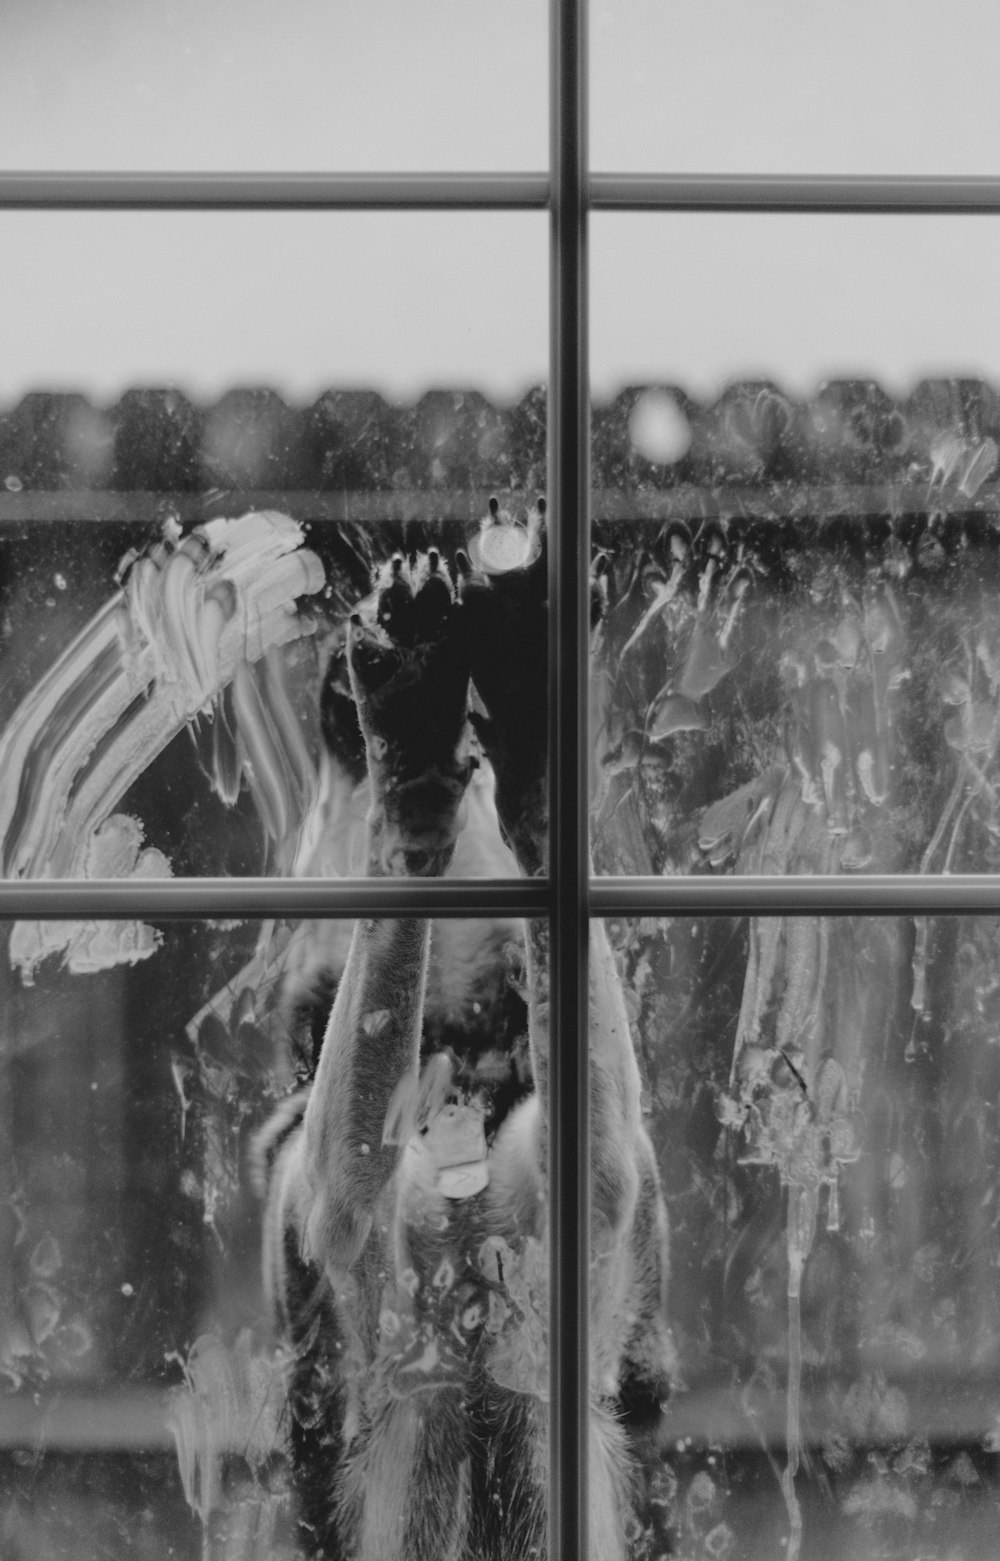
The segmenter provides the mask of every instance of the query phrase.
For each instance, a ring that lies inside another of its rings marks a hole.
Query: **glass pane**
[[[83,9],[69,0],[13,0],[6,10],[0,78],[0,141],[6,168],[149,170],[348,170],[541,168],[546,160],[547,11],[537,0],[512,0],[504,6],[476,12],[451,0],[387,0],[376,9],[355,0],[333,5],[317,0],[175,0],[167,7],[154,0],[93,0]]]
[[[994,919],[719,919],[618,921],[595,929],[591,955],[616,970],[593,1010],[595,1243],[606,1254],[604,1287],[595,1293],[595,1343],[618,1362],[600,1412],[618,1409],[642,1473],[630,1528],[634,1555],[711,1555],[746,1561],[767,1557],[944,1561],[992,1554],[1000,1503],[997,1456],[1000,1403],[1000,1317],[994,1271],[1000,1258],[995,1210],[999,923]],[[640,1189],[627,1218],[601,1207],[601,1187],[622,1185],[621,1143]],[[673,1392],[663,1393],[664,1318],[676,1356]],[[657,1234],[657,1213],[669,1210],[669,1241]],[[919,1011],[913,999],[915,968],[925,997]],[[658,1284],[670,1255],[667,1299]]]
[[[346,1536],[391,1531],[401,1554],[427,1559],[451,1553],[457,1525],[475,1554],[525,1554],[545,1537],[545,1266],[522,939],[517,925],[496,921],[434,923],[426,973],[427,924],[366,922],[354,950],[350,924],[213,921],[150,926],[71,924],[73,957],[45,960],[30,981],[14,968],[25,927],[5,928],[0,980],[4,1043],[0,1120],[0,1528],[9,1557],[140,1554],[158,1561],[232,1561],[313,1554],[317,1527],[329,1537],[334,1494]],[[302,1161],[308,1153],[311,1181],[329,1196],[303,1203]],[[133,958],[111,966],[100,950],[129,942]],[[516,1218],[502,1201],[517,1186],[524,1205]],[[482,1429],[496,1411],[503,1426],[486,1446]],[[322,1277],[324,1262],[345,1288],[336,1292]],[[340,1006],[323,1040],[334,991]]]
[[[1000,672],[996,633],[1000,588],[995,537],[1000,519],[1000,341],[990,326],[991,267],[1000,260],[1000,225],[987,218],[974,231],[948,221],[648,219],[638,224],[595,223],[594,541],[601,550],[606,612],[595,643],[593,844],[596,870],[607,873],[996,872],[1000,867],[996,799]],[[649,331],[640,344],[637,298],[646,301]],[[739,264],[723,271],[710,257],[739,252]],[[941,309],[942,287],[960,302]]]
[[[460,718],[474,668],[480,716],[491,706],[493,657],[537,706],[538,762],[544,764],[544,658],[544,560],[539,556],[537,503],[545,484],[545,226],[543,217],[231,217],[50,217],[16,230],[25,244],[4,249],[0,332],[10,345],[0,406],[0,836],[6,877],[343,873],[365,871],[366,763],[347,665],[348,616],[356,609],[406,657],[431,641],[454,652],[447,675],[467,674],[453,698]],[[492,836],[468,828],[452,870],[472,877],[515,872],[493,818]],[[480,547],[483,526],[534,557],[526,607],[498,559]],[[461,764],[463,787],[477,747],[493,754],[493,734],[477,736],[458,719],[451,754],[423,755],[415,770]],[[493,809],[489,764],[472,776],[465,811],[474,822]],[[408,575],[428,571],[434,548],[441,554],[435,581],[404,608]],[[423,668],[425,714],[434,714],[433,669]],[[72,284],[83,259],[91,295],[84,304]],[[382,578],[394,553],[404,555],[399,576]],[[489,306],[483,304],[484,264],[492,281]],[[459,583],[460,549],[474,560]]]
[[[668,6],[649,0],[602,0],[592,10],[592,152],[594,169],[637,172],[715,172],[867,174],[996,175],[995,149],[1000,123],[985,41],[992,37],[996,13],[982,0],[883,0],[877,5],[848,0],[834,7],[797,5],[794,0],[765,0],[748,7],[735,0],[676,0]]]

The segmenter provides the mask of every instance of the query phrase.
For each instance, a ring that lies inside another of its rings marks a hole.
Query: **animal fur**
[[[430,922],[369,919],[356,924],[311,1083],[285,1106],[266,1136],[270,1178],[265,1224],[265,1275],[279,1329],[292,1348],[288,1423],[303,1542],[310,1556],[333,1561],[543,1561],[547,1553],[547,1263],[548,926],[531,920],[522,931],[488,924],[449,924],[450,958],[432,958]],[[460,600],[434,553],[388,567],[377,594],[375,622],[353,622],[349,647],[351,687],[364,738],[371,797],[367,834],[367,872],[440,875],[455,855],[472,767],[468,716],[470,676],[480,704],[478,729],[498,775],[497,808],[505,840],[523,872],[540,872],[545,860],[544,562],[512,580],[486,581],[461,560]],[[667,1226],[653,1153],[641,1121],[638,1073],[616,967],[601,923],[593,924],[590,951],[592,1232],[590,1499],[593,1561],[625,1561],[635,1473],[629,1442],[635,1422],[654,1415],[670,1379],[671,1353],[666,1321]],[[463,1131],[482,1134],[486,1186],[457,1197],[435,1144]],[[479,777],[472,789],[472,834],[501,850],[490,786]],[[524,1001],[515,1001],[519,983],[505,963],[524,963]],[[462,1008],[456,970],[477,998]]]

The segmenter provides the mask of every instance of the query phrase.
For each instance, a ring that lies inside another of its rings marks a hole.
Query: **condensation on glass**
[[[511,1342],[525,1308],[534,1317],[536,1409],[544,1400],[545,1258],[539,1241],[517,1289],[518,1247],[487,1231],[465,1248],[438,1232],[431,1255],[411,1231],[380,1274],[358,1266],[352,1313],[377,1339],[367,1368],[352,1356],[342,1380],[320,1371],[311,1401],[295,1362],[308,1354],[316,1335],[306,1327],[297,1351],[276,1344],[262,1281],[262,1187],[302,1114],[302,1081],[310,1076],[353,933],[351,923],[214,920],[147,926],[92,923],[74,928],[73,947],[153,943],[151,957],[129,964],[46,962],[30,977],[9,962],[18,924],[5,927],[0,990],[4,1038],[0,1122],[0,1527],[11,1556],[125,1554],[224,1561],[298,1556],[293,1468],[318,1426],[330,1439],[352,1400],[356,1459],[372,1418],[417,1410],[448,1418],[469,1361],[489,1359],[500,1384],[526,1365]],[[394,1103],[385,1135],[353,1149],[365,1165],[437,1156],[453,1179],[442,1118],[463,1110],[477,1122],[482,1161],[502,1119],[531,1091],[522,943],[512,922],[440,921],[432,927],[421,1053],[437,1081],[438,1098],[416,1100],[416,1057],[397,1078],[378,1074],[396,1014],[373,1010],[358,1033],[372,1058],[364,1089]],[[455,1457],[438,1474],[461,1481],[478,1429],[451,1442]],[[410,1513],[432,1503],[419,1471],[403,1493]],[[354,1346],[336,1330],[320,1344],[330,1359]],[[448,1058],[451,1084],[467,1105],[448,1105],[440,1069]],[[334,1451],[322,1452],[324,1482],[339,1479]],[[338,1099],[359,1087],[349,1067],[336,1085]],[[421,1110],[431,1118],[430,1137],[420,1138]],[[543,1502],[545,1459],[536,1461]]]
[[[6,18],[4,58],[0,66],[0,136],[8,169],[342,171],[541,168],[546,160],[546,7],[531,0],[514,0],[500,10],[475,15],[450,0],[386,1],[377,14],[355,0],[333,6],[320,0],[296,0],[293,16],[265,0],[180,0],[166,8],[148,0],[122,7],[116,0],[95,0],[84,11],[62,0],[42,0],[36,4],[14,4]]]
[[[832,10],[776,0],[747,7],[734,0],[684,0],[666,7],[652,0],[596,0],[591,9],[591,150],[594,169],[652,173],[933,175],[996,174],[994,149],[1000,124],[987,61],[995,18],[979,0],[943,5],[936,0],[888,0],[876,6],[849,0]],[[960,100],[962,113],[950,110]]]
[[[1000,1318],[995,1277],[1000,1255],[996,1211],[1000,926],[994,918],[741,918],[612,921],[606,928],[624,983],[650,1135],[670,1216],[671,1273],[667,1311],[677,1356],[677,1383],[659,1426],[645,1432],[635,1555],[672,1553],[730,1558],[879,1556],[887,1561],[992,1555],[1000,1503]],[[917,971],[925,994],[919,1010],[912,999]]]

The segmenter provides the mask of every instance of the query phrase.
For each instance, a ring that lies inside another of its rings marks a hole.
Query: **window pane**
[[[541,213],[0,212],[0,329],[4,345],[0,392],[5,401],[31,390],[71,389],[110,401],[132,386],[173,385],[195,398],[220,395],[234,386],[266,385],[296,400],[333,388],[365,388],[408,397],[429,388],[473,388],[511,400],[544,375],[547,359],[547,223]]]
[[[1000,344],[989,328],[990,267],[1000,258],[1000,226],[987,218],[974,231],[946,220],[650,219],[634,224],[595,223],[594,538],[605,553],[606,612],[594,652],[594,856],[599,873],[997,872],[1000,822],[993,806],[1000,716],[996,630],[1000,588],[997,559]],[[649,341],[639,346],[637,299],[645,301]]]
[[[177,0],[166,8],[153,0],[95,0],[84,9],[67,0],[14,0],[5,17],[3,62],[0,66],[0,139],[7,168],[163,170],[184,169],[333,170],[540,168],[546,158],[546,8],[535,0],[514,0],[503,7],[475,13],[451,0],[388,0],[376,9],[354,0],[332,6],[319,0]]]
[[[625,385],[667,380],[700,397],[713,397],[734,378],[773,378],[786,393],[807,394],[830,378],[873,378],[894,394],[927,376],[996,378],[1000,372],[1000,328],[991,305],[993,280],[1000,258],[1000,220],[990,216],[872,216],[704,213],[597,213],[592,221],[592,374],[595,393],[602,397]]]
[[[324,1522],[314,1493],[340,1491],[349,1527],[425,1524],[435,1544],[409,1554],[448,1554],[447,1526],[461,1511],[484,1554],[514,1523],[544,1531],[546,1462],[540,1441],[545,1372],[545,1233],[531,1219],[487,1219],[488,1188],[524,1180],[524,1198],[540,1208],[530,1126],[532,1080],[522,942],[516,924],[491,921],[434,924],[418,1070],[421,924],[366,924],[358,964],[345,974],[350,924],[210,921],[151,926],[73,925],[70,955],[42,962],[30,984],[12,968],[25,927],[5,928],[0,990],[5,1044],[0,1102],[0,1367],[0,1523],[9,1554],[96,1556],[132,1548],[158,1561],[295,1555],[296,1493],[313,1481],[306,1521]],[[329,1034],[313,1110],[324,1130],[318,1182],[371,1233],[356,1246],[318,1218],[304,1238],[296,1167],[307,1080],[338,982],[356,1006]],[[302,1243],[350,1275],[351,1298],[335,1297],[300,1254]],[[510,1412],[489,1461],[479,1440],[488,1400]],[[264,1297],[264,1271],[292,1320],[278,1349]],[[101,951],[129,941],[133,956],[112,966]],[[426,1418],[424,1437],[407,1441],[415,1413]],[[351,1467],[336,1454],[351,1437]]]
[[[604,955],[619,971],[633,1044],[620,1060],[642,1095],[631,1133],[641,1168],[651,1146],[670,1219],[669,1319],[681,1386],[657,1416],[656,1327],[664,1313],[654,1288],[656,1180],[645,1171],[633,1224],[622,1228],[617,1247],[600,1222],[600,1186],[617,1154],[605,1129],[615,1116],[613,1052],[593,1044],[596,1241],[608,1245],[607,1283],[594,1303],[608,1318],[646,1318],[645,1327],[608,1340],[624,1354],[619,1404],[642,1467],[634,1554],[657,1555],[673,1540],[675,1553],[750,1558],[771,1556],[929,1558],[990,1555],[998,1515],[997,1430],[1000,1405],[1000,1326],[994,1270],[1000,1257],[994,1208],[997,1152],[996,994],[1000,925],[992,918],[738,920],[609,922]],[[614,1003],[601,988],[594,1035],[614,1035]]]
[[[994,151],[1000,124],[985,42],[993,36],[995,12],[984,0],[884,0],[875,6],[854,0],[833,7],[801,7],[792,0],[769,0],[747,7],[734,0],[679,0],[667,6],[652,0],[604,0],[592,8],[592,156],[595,169],[628,171],[994,175],[997,171]]]
[[[544,219],[493,217],[196,217],[25,217],[25,247],[58,234],[59,253],[8,248],[2,322],[11,346],[0,413],[0,550],[2,557],[0,820],[5,875],[16,878],[364,872],[365,758],[346,662],[347,621],[355,608],[407,652],[445,632],[424,591],[389,624],[391,602],[440,550],[438,577],[456,588],[459,549],[490,571],[488,618],[504,572],[479,551],[481,525],[538,553],[536,502],[545,485],[545,324]],[[477,628],[469,645],[453,624],[446,637],[468,673],[512,642],[515,659],[528,655],[521,619],[487,631],[466,590],[462,622]],[[489,848],[466,849],[476,831],[467,829],[453,870],[475,877],[515,871],[494,824]],[[468,809],[492,811],[490,772],[484,763],[470,785]],[[372,585],[396,551],[407,557],[389,593]],[[528,666],[533,683],[544,733],[544,667]],[[532,597],[544,657],[544,584]],[[74,285],[81,260],[92,296],[83,301]],[[33,341],[28,320],[47,320],[45,340]]]

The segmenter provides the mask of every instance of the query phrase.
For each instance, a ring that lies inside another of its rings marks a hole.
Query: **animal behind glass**
[[[292,1348],[288,1424],[303,1543],[311,1556],[368,1561],[525,1561],[547,1555],[548,1229],[547,1225],[548,923],[431,923],[413,918],[357,922],[340,972],[324,967],[322,947],[311,948],[298,992],[336,988],[313,1079],[279,1114],[267,1137],[270,1174],[265,1247],[266,1277],[278,1324]],[[393,558],[349,629],[346,656],[352,711],[326,758],[360,780],[361,742],[344,756],[344,734],[356,713],[370,792],[365,869],[372,876],[475,874],[477,857],[537,875],[546,860],[546,575],[540,520],[518,528],[492,504],[471,560],[459,554],[455,582],[437,551]],[[594,1561],[623,1561],[635,1530],[633,1441],[644,1436],[667,1389],[672,1357],[666,1323],[667,1223],[654,1160],[640,1116],[638,1073],[616,968],[602,925],[591,931],[590,1055],[592,1080],[591,1523]]]

